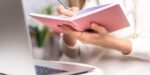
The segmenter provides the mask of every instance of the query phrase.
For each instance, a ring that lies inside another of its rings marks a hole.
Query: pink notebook
[[[57,32],[59,32],[59,28],[58,25],[62,25],[64,24],[69,25],[78,31],[83,31],[90,28],[90,24],[93,22],[95,22],[101,25],[107,29],[109,31],[107,32],[112,32],[129,26],[129,24],[126,17],[123,12],[119,4],[108,4],[104,5],[100,5],[93,7],[85,9],[82,10],[77,13],[73,16],[72,17],[62,16],[45,15],[42,14],[32,13],[29,15],[38,20],[49,27],[50,28]]]

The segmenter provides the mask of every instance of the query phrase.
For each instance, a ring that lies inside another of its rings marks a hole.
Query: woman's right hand
[[[56,12],[54,14],[58,16],[61,16],[62,15],[71,17],[72,16],[79,11],[79,8],[77,7],[73,7],[65,9],[67,8],[65,8],[61,5],[59,5],[58,7],[57,5]]]
[[[60,25],[61,32],[63,33],[63,39],[66,44],[72,47],[76,44],[76,41],[81,32],[76,31],[71,27],[67,25]],[[62,15],[71,17],[72,16],[77,12],[79,11],[79,8],[75,7],[70,8],[66,9],[61,5],[59,5],[56,10],[55,15],[60,16]]]

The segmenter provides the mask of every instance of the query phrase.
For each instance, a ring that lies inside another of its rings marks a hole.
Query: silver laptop
[[[49,64],[48,66],[43,64],[40,63],[38,66],[38,64],[34,65],[34,62],[32,58],[31,52],[31,46],[30,39],[28,33],[27,27],[25,24],[23,13],[22,4],[21,0],[0,0],[0,75],[49,75],[53,74],[57,75],[62,73],[62,75],[67,74],[77,74],[81,73],[86,72],[93,69],[93,68],[86,67],[75,65],[56,62],[49,62]],[[66,67],[69,67],[67,70]],[[59,67],[62,66],[64,67]],[[75,70],[70,70],[73,69]],[[51,66],[52,65],[54,66]]]

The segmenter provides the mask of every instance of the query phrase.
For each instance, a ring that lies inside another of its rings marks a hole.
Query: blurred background
[[[53,15],[53,12],[54,14],[56,8],[59,3],[57,0],[23,0],[23,4],[25,17],[26,21],[26,25],[29,27],[30,33],[31,38],[33,47],[33,56],[35,59],[42,60],[59,60],[61,57],[62,53],[59,47],[59,37],[60,39],[59,33],[54,32],[50,29],[41,23],[34,19],[29,16],[30,13],[40,13],[48,15]],[[61,0],[65,6],[70,7],[74,6],[81,7],[79,0]]]
[[[23,0],[24,14],[25,14],[26,24],[29,28],[30,32],[30,34],[32,42],[33,50],[32,48],[33,56],[34,58],[40,60],[59,60],[59,57],[60,59],[62,53],[61,52],[60,48],[59,47],[59,33],[56,33],[52,31],[52,30],[47,27],[46,28],[43,24],[29,16],[30,13],[40,13],[49,15],[53,15],[54,12],[56,8],[59,3],[58,4],[57,0]],[[65,3],[64,4],[68,6],[67,3],[69,1],[61,0]]]

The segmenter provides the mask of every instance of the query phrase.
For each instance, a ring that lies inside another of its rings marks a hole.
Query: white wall
[[[35,12],[38,13],[45,7],[50,4],[50,6],[51,4],[53,8],[53,12],[56,8],[56,7],[59,3],[58,4],[57,0],[22,0],[23,2],[23,3],[25,14],[26,21],[27,25],[35,25],[39,24],[39,22],[30,17],[29,14],[34,12],[35,14]],[[67,2],[67,0],[62,0],[62,1],[65,5],[69,4]]]

